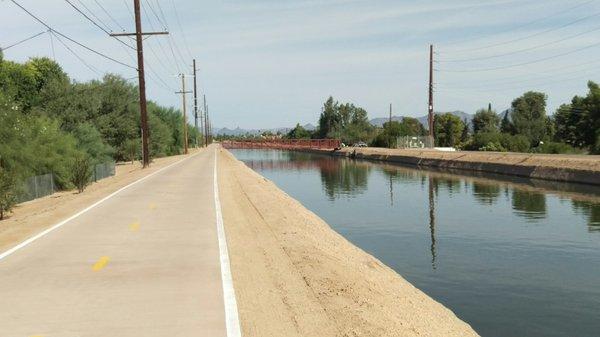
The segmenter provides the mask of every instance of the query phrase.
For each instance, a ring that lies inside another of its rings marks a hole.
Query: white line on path
[[[74,219],[80,216],[94,208],[123,191],[155,175],[171,167],[180,163],[197,155],[202,152],[199,152],[189,157],[184,158],[142,178],[121,188],[84,209],[68,218],[58,223],[34,236],[22,242],[16,246],[0,254],[0,261],[7,257],[37,240],[41,238],[64,225]]]
[[[227,244],[223,221],[219,195],[217,169],[217,160],[218,158],[217,149],[215,149],[214,170],[214,193],[216,216],[216,221],[220,254],[221,276],[223,289],[227,337],[241,337],[241,333],[238,314],[237,305],[230,266]]]

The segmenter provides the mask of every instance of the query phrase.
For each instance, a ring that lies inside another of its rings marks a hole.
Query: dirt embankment
[[[467,151],[447,152],[431,150],[411,149],[356,148],[345,148],[338,151],[311,151],[355,158],[391,162],[414,165],[484,172],[511,175],[539,179],[600,185],[600,155],[557,155],[485,152],[471,152]]]
[[[413,286],[390,268],[350,243],[331,229],[324,221],[232,156],[228,151],[220,149],[219,158],[219,186],[236,294],[244,336],[268,337],[297,336],[477,336],[470,326],[462,321],[452,312]]]
[[[101,180],[92,184],[81,194],[74,191],[59,192],[46,197],[34,200],[17,205],[5,220],[0,221],[0,253],[33,236],[90,205],[109,194],[141,178],[185,157],[183,156],[174,156],[155,159],[149,169],[143,170],[139,162],[117,165],[115,176]],[[192,155],[196,150],[190,150]]]

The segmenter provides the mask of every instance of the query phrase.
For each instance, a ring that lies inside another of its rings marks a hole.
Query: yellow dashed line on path
[[[158,206],[154,203],[151,203],[149,206],[149,207],[151,210],[155,210],[157,207]]]
[[[105,256],[103,257],[102,257],[92,266],[93,271],[99,271],[104,268],[109,261],[110,260],[109,257]]]
[[[130,224],[130,230],[136,232],[134,231],[138,231],[140,227],[140,223],[139,222],[135,222]]]

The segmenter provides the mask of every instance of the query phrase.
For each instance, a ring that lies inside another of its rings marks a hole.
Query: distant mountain
[[[283,134],[287,134],[292,128],[285,127],[268,129],[243,129],[238,127],[234,129],[224,128],[215,128],[213,131],[215,135],[235,136],[252,135],[259,135],[267,131],[275,134],[279,133]]]
[[[314,131],[318,128],[316,126],[310,123],[303,125],[303,128],[309,131]]]
[[[466,113],[462,111],[452,111],[450,113],[462,119],[460,120],[467,120],[470,126],[474,115]],[[384,123],[388,122],[390,118],[375,118],[370,121],[371,124],[375,126],[382,127]],[[424,127],[428,127],[428,115],[416,118]],[[400,122],[405,116],[392,116],[392,121],[396,121]],[[446,112],[435,112],[436,115],[444,114]]]
[[[212,131],[217,135],[235,136],[252,135],[259,135],[266,131],[270,132],[274,134],[280,133],[281,134],[286,134],[290,132],[294,127],[284,127],[268,129],[243,129],[238,127],[234,129],[224,128],[216,128]],[[307,124],[303,125],[303,129],[304,128],[309,131],[314,131],[317,127],[310,123]]]

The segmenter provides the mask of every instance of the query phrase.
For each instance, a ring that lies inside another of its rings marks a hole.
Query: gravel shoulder
[[[231,265],[242,328],[244,336],[268,337],[283,336],[477,336],[476,332],[451,311],[422,292],[375,258],[355,246],[331,229],[329,225],[279,189],[272,183],[250,169],[224,149],[219,149],[219,177],[220,195],[228,241]]]

